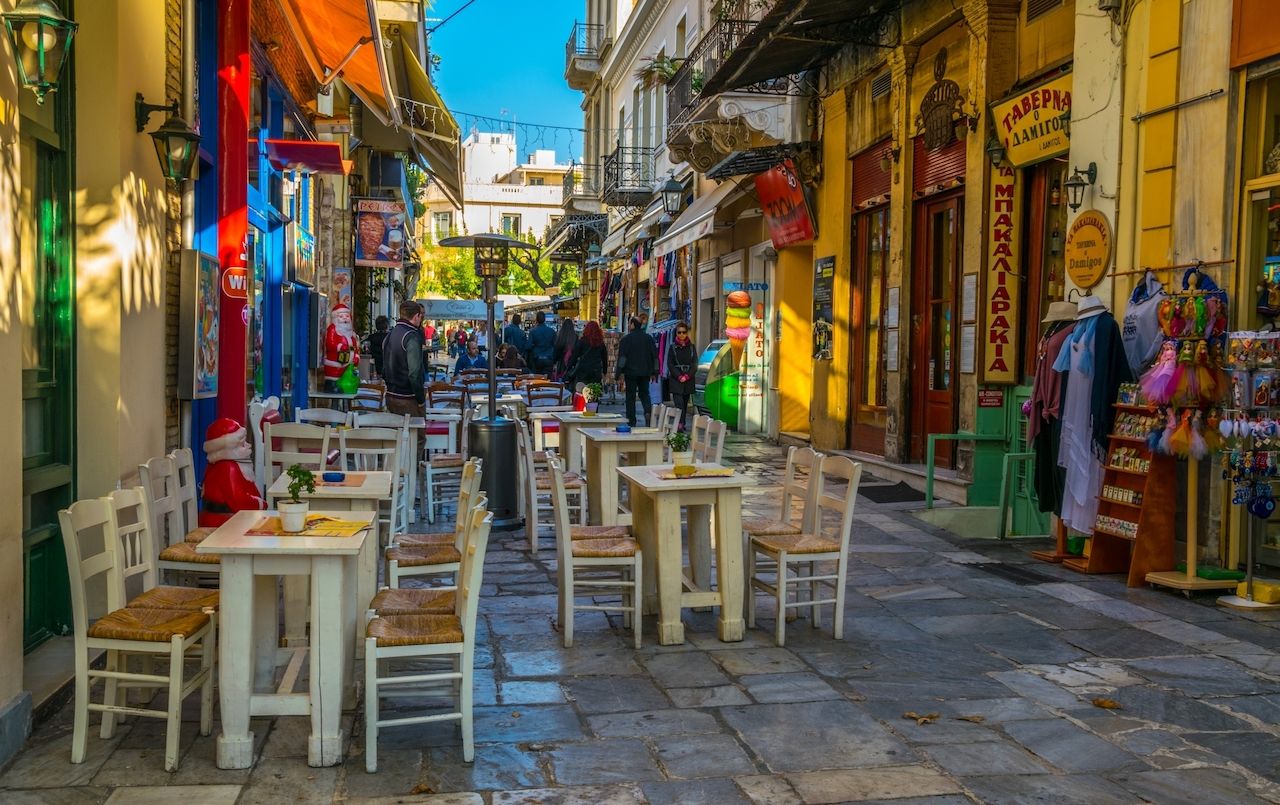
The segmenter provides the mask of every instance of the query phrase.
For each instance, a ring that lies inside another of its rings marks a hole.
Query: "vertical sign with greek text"
[[[1019,235],[1016,172],[1011,166],[993,168],[991,185],[988,246],[989,250],[985,286],[984,303],[985,333],[982,354],[982,382],[996,384],[1012,384],[1017,382],[1020,369],[1017,357],[1017,340],[1018,304],[1020,293],[1018,242]]]

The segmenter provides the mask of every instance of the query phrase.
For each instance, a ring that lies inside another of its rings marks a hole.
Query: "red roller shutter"
[[[966,155],[965,140],[956,140],[945,147],[932,151],[925,150],[923,137],[913,138],[914,159],[913,191],[917,193],[933,191],[937,185],[951,186],[953,181],[957,179],[963,180],[965,173]]]
[[[889,171],[881,170],[881,160],[888,155],[891,144],[890,138],[886,138],[856,155],[852,160],[853,180],[852,205],[853,209],[859,209],[871,201],[888,195],[891,189],[892,167]]]

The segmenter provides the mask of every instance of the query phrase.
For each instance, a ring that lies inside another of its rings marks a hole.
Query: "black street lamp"
[[[177,182],[191,178],[198,154],[198,148],[201,138],[178,114],[178,103],[166,106],[146,103],[142,94],[138,92],[135,97],[135,121],[138,133],[143,131],[152,113],[158,111],[167,111],[171,114],[156,131],[150,133],[162,171],[166,178]]]
[[[20,0],[14,11],[1,14],[17,65],[19,84],[34,91],[38,104],[43,104],[45,95],[57,88],[58,79],[78,23],[67,19],[52,0]]]
[[[1097,179],[1097,168],[1096,163],[1090,162],[1087,168],[1083,170],[1075,168],[1071,176],[1064,183],[1069,195],[1068,204],[1072,212],[1076,212],[1082,206],[1084,192],[1086,188],[1095,184]]]
[[[664,210],[668,215],[675,216],[680,210],[682,204],[684,192],[683,185],[672,177],[668,177],[661,189],[662,202]]]

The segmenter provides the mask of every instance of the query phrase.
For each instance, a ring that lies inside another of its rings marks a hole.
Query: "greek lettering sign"
[[[779,248],[814,239],[815,233],[812,218],[800,180],[791,159],[786,159],[755,177],[755,185],[773,246]]]
[[[1068,126],[1071,110],[1072,74],[1067,74],[993,105],[992,112],[998,135],[1006,154],[1006,161],[1014,167],[1022,167],[1068,152],[1070,145]]]
[[[1016,172],[1012,167],[993,168],[990,203],[989,247],[984,299],[985,334],[982,381],[989,384],[1012,384],[1018,381],[1017,339],[1018,301],[1020,297],[1019,256],[1018,251],[1019,213],[1017,201]]]
[[[1093,209],[1082,211],[1069,228],[1065,248],[1066,274],[1073,283],[1084,292],[1099,283],[1109,266],[1112,249],[1112,231],[1108,220],[1102,212]]]

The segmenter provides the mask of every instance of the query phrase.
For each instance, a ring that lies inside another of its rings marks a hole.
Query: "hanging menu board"
[[[832,338],[835,257],[830,256],[819,258],[815,262],[813,289],[813,359],[831,360],[832,356],[831,344]]]

